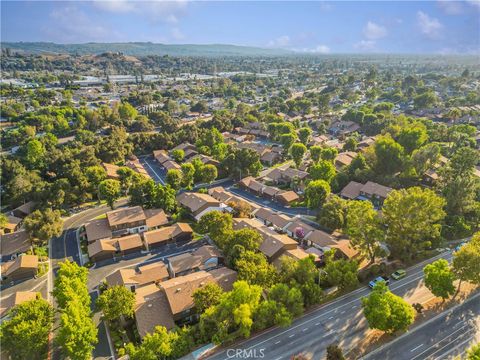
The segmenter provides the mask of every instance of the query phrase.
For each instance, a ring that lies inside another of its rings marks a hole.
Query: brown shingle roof
[[[143,247],[143,243],[140,235],[138,234],[134,234],[126,236],[116,239],[115,239],[118,243],[118,247],[120,251],[124,251]]]
[[[24,230],[20,231],[3,235],[0,236],[0,243],[1,255],[4,256],[13,255],[11,254],[26,252],[31,246],[31,242],[27,232]]]
[[[168,258],[168,262],[169,262],[171,267],[175,273],[179,273],[185,271],[200,267],[203,262],[201,256],[195,256],[189,253],[185,253]]]
[[[168,220],[166,215],[163,209],[145,209],[144,212],[146,219],[146,225],[150,228],[164,225],[168,223]]]
[[[109,286],[114,286],[119,285],[123,286],[127,284],[135,284],[139,283],[137,281],[132,279],[136,274],[135,270],[130,268],[126,268],[128,269],[119,269],[114,272],[106,277],[106,281]]]
[[[339,250],[340,251],[350,259],[356,257],[359,252],[351,246],[350,240],[346,239],[342,239],[337,242],[337,244],[331,246],[331,247]]]
[[[7,222],[5,226],[5,228],[6,228],[12,231],[15,230],[22,220],[22,219],[11,215],[7,215]]]
[[[20,304],[31,300],[35,300],[40,293],[36,292],[28,291],[18,291],[5,299],[1,301],[0,310],[0,317],[3,317],[9,310],[15,306]]]
[[[211,196],[207,194],[195,193],[189,193],[185,192],[177,196],[177,201],[183,206],[189,209],[193,214],[200,209],[205,205],[209,203],[216,206],[220,205],[220,202]]]
[[[314,230],[304,238],[316,244],[321,247],[331,247],[331,246],[336,244],[336,242],[332,237],[331,235],[323,231],[319,230]]]
[[[209,272],[213,277],[215,282],[225,291],[231,291],[233,288],[233,284],[237,279],[237,272],[226,267],[222,267],[220,268],[214,269]]]
[[[140,206],[136,206],[132,207],[128,207],[110,211],[106,213],[107,219],[110,227],[123,224],[142,221],[146,220],[145,214],[143,210]]]
[[[152,333],[157,325],[166,327],[168,330],[173,329],[175,325],[169,303],[167,300],[165,292],[154,284],[150,284],[136,289],[135,300],[135,318],[140,336],[143,337],[148,333]]]
[[[20,269],[38,269],[38,256],[34,255],[22,255],[13,260],[3,264],[2,267],[2,275],[9,276],[16,271]]]
[[[392,188],[385,186],[379,184],[374,182],[368,181],[361,189],[360,191],[370,196],[375,195],[385,199],[392,190]]]
[[[103,168],[106,170],[107,176],[107,177],[112,178],[117,178],[120,176],[117,174],[117,170],[120,168],[116,165],[107,163],[102,163]]]
[[[264,241],[260,244],[259,250],[269,258],[273,257],[273,256],[278,254],[280,251],[286,247],[293,246],[297,247],[297,242],[285,235],[275,234],[276,235],[268,236],[264,237]]]
[[[101,219],[93,220],[85,224],[85,229],[88,241],[92,242],[99,239],[110,238],[112,237],[112,234],[107,218]]]
[[[199,271],[187,275],[178,277],[164,281],[159,285],[164,289],[172,314],[177,314],[194,307],[194,303],[192,295],[193,295],[194,291],[205,286],[206,284],[214,282],[213,276],[209,273],[205,271]]]
[[[341,191],[340,195],[348,199],[355,199],[360,195],[360,191],[363,186],[363,184],[354,181],[350,181]]]
[[[158,282],[169,278],[169,274],[166,265],[160,261],[149,264],[141,266],[138,269],[139,272],[132,277],[132,281],[133,280],[140,284],[145,284],[153,282]]]
[[[99,239],[101,240],[97,240],[92,243],[88,245],[88,251],[89,257],[94,257],[99,254],[103,252],[107,252],[114,253],[117,251],[117,248],[112,244],[116,241],[112,239]]]
[[[299,198],[299,197],[294,191],[288,190],[290,191],[284,191],[275,195],[277,199],[281,200],[287,203],[290,203],[298,200]]]

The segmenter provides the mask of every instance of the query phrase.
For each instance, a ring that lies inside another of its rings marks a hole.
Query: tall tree
[[[297,167],[299,167],[307,150],[307,149],[305,145],[301,143],[295,143],[291,146],[290,151],[291,155]]]
[[[99,185],[98,191],[101,199],[105,200],[112,210],[116,200],[120,197],[121,193],[121,183],[117,180],[112,179],[103,180]]]
[[[371,263],[375,263],[375,258],[383,253],[380,243],[383,239],[383,233],[378,215],[370,201],[354,201],[349,203],[347,211],[346,222],[346,232],[350,238],[352,245],[360,250],[363,254],[367,256]]]
[[[403,147],[392,139],[390,135],[388,135],[378,138],[374,145],[375,161],[375,170],[377,174],[387,175],[391,175],[399,171],[401,171],[404,163],[404,151]]]
[[[389,333],[393,333],[400,330],[405,330],[413,323],[415,316],[415,311],[412,306],[400,297],[390,292],[384,282],[378,282],[369,296],[362,299],[362,305],[364,314],[370,327],[376,329]]]
[[[196,310],[201,314],[207,309],[218,304],[220,300],[223,293],[222,287],[215,283],[211,283],[206,285],[202,288],[197,289],[193,294],[194,301]]]
[[[428,248],[438,243],[440,237],[441,223],[445,216],[443,209],[445,203],[444,199],[435,194],[432,190],[418,187],[413,187],[406,189],[391,191],[384,203],[382,210],[383,221],[386,228],[386,241],[393,255],[404,260],[410,260],[417,256],[419,252]]]
[[[108,320],[114,320],[119,318],[123,316],[131,318],[134,314],[135,298],[134,293],[122,285],[118,285],[109,288],[100,295],[97,299],[96,303],[99,308],[103,311],[104,317]]]
[[[462,246],[459,250],[454,253],[453,264],[453,270],[456,276],[459,280],[456,296],[459,292],[462,282],[466,281],[476,285],[480,285],[480,232],[477,232],[468,243]]]
[[[336,171],[335,167],[332,162],[326,160],[322,160],[317,163],[312,165],[311,165],[308,171],[312,180],[324,180],[330,184],[332,180],[336,175]]]
[[[2,351],[7,351],[11,358],[20,360],[29,359],[33,360],[46,358],[48,350],[49,333],[53,324],[54,314],[54,309],[48,302],[42,299],[37,299],[28,301],[14,307],[9,311],[8,316],[2,323],[0,329],[0,338],[2,345]]]
[[[24,219],[24,226],[31,238],[40,240],[44,242],[47,241],[53,237],[57,237],[61,235],[63,231],[63,221],[61,217],[60,211],[48,208],[43,210],[36,210],[29,215]]]
[[[332,194],[327,199],[319,213],[318,218],[319,224],[328,229],[332,230],[341,229],[345,226],[346,218],[346,214],[348,206],[348,202],[336,195]]]
[[[443,301],[455,293],[455,289],[454,284],[455,276],[447,260],[443,259],[438,260],[425,266],[423,271],[425,275],[425,285],[432,293],[434,295],[443,299]]]
[[[329,185],[326,181],[322,180],[315,180],[309,182],[305,190],[305,195],[307,206],[311,208],[318,208],[323,205],[331,190]]]

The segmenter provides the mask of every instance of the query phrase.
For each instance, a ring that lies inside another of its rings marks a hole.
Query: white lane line
[[[328,318],[329,320],[335,318],[332,316]]]
[[[155,175],[159,181],[162,185],[165,185],[164,181],[162,179],[158,174],[150,165],[148,162],[148,161],[145,160],[145,163],[149,168]]]
[[[290,337],[288,338],[292,338],[295,334],[292,334],[288,336]]]
[[[471,341],[475,339],[473,337],[469,337],[468,339],[460,343],[456,346],[450,349],[439,358],[437,359],[446,358],[447,358],[448,355],[455,351],[460,347],[465,345],[466,343],[473,342]]]
[[[413,352],[417,350],[423,346],[425,345],[423,343],[410,350],[410,352]]]
[[[334,331],[330,331],[326,333],[321,337],[323,338],[328,336],[332,334],[333,332]]]
[[[429,355],[429,357],[434,355],[445,348],[445,347],[449,346],[456,341],[466,336],[468,337],[467,341],[473,340],[472,339],[472,337],[470,335],[474,333],[476,331],[473,329],[471,329],[466,332],[461,334],[457,337],[456,337],[451,341],[450,341],[445,345],[439,348]]]
[[[357,305],[353,305],[355,306],[352,306],[352,310],[353,309],[357,308]]]
[[[446,336],[440,340],[436,342],[433,346],[429,347],[417,355],[413,358],[410,360],[413,360],[417,358],[425,353],[431,349],[435,347],[449,337],[458,332],[464,328],[471,325],[468,324],[466,325],[465,325],[451,333]]]
[[[315,323],[315,327],[316,326],[320,325],[320,322],[316,322],[318,323]]]
[[[347,311],[342,311],[341,314],[343,314]]]
[[[312,321],[318,320],[320,318],[334,311],[334,309],[322,313],[310,319],[306,319],[303,324],[299,324],[294,326],[257,343],[252,345],[244,350],[249,350],[261,345],[272,340],[272,339],[287,333],[290,331],[295,329]],[[444,258],[450,262],[453,256],[451,252],[445,252],[419,263],[412,267],[407,270],[411,271],[418,268],[423,267],[424,264],[432,262],[439,258]],[[421,275],[416,277],[412,280],[409,279],[410,277],[416,275],[414,274],[409,275],[400,281],[405,281],[394,288],[392,286],[390,290],[394,290],[406,286],[412,282],[424,277],[423,271],[421,271]],[[350,296],[354,295],[358,293],[365,292],[366,288],[362,287],[350,293],[343,295],[332,302],[326,305],[325,307],[330,307],[336,304],[342,300]],[[344,304],[336,305],[340,307],[347,306],[351,304],[359,301],[359,298],[356,298]],[[251,338],[247,341],[252,341],[256,338]],[[319,312],[325,308],[319,308]],[[271,332],[277,328],[272,328]],[[333,319],[333,316],[329,318],[329,319]],[[410,281],[406,281],[408,279]]]
[[[305,328],[301,331],[304,332],[308,330],[308,328]]]
[[[274,345],[278,345],[281,341],[278,341],[274,343],[276,344]]]

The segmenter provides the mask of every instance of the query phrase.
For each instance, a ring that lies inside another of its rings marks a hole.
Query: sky
[[[172,44],[228,44],[287,49],[315,53],[403,53],[480,54],[480,0],[454,1],[437,0],[425,1],[188,1],[132,1],[126,0],[92,1],[37,1],[1,0],[1,42],[30,41],[42,41],[62,43],[109,42],[148,42]]]

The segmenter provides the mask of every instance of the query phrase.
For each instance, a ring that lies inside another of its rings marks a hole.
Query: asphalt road
[[[214,360],[231,359],[232,354],[238,351],[248,358],[254,358],[256,354],[264,353],[264,358],[271,360],[289,359],[294,355],[301,353],[305,354],[313,359],[324,359],[326,347],[335,341],[346,351],[352,348],[368,333],[369,329],[361,308],[361,298],[367,296],[371,292],[367,287],[363,287],[322,306],[298,319],[288,328],[274,328],[242,342],[220,350],[207,359]],[[423,269],[424,265],[441,257],[448,260],[452,260],[452,252],[445,252],[431,259],[407,269],[407,276],[403,279],[391,283],[390,288],[394,293],[405,298],[410,302],[423,302],[433,297],[423,284]],[[379,359],[389,359],[384,357]]]
[[[451,359],[457,356],[464,354],[468,348],[480,340],[480,293],[476,293],[464,302],[442,313],[391,342],[364,357],[364,360],[388,359],[403,360],[432,360]]]

